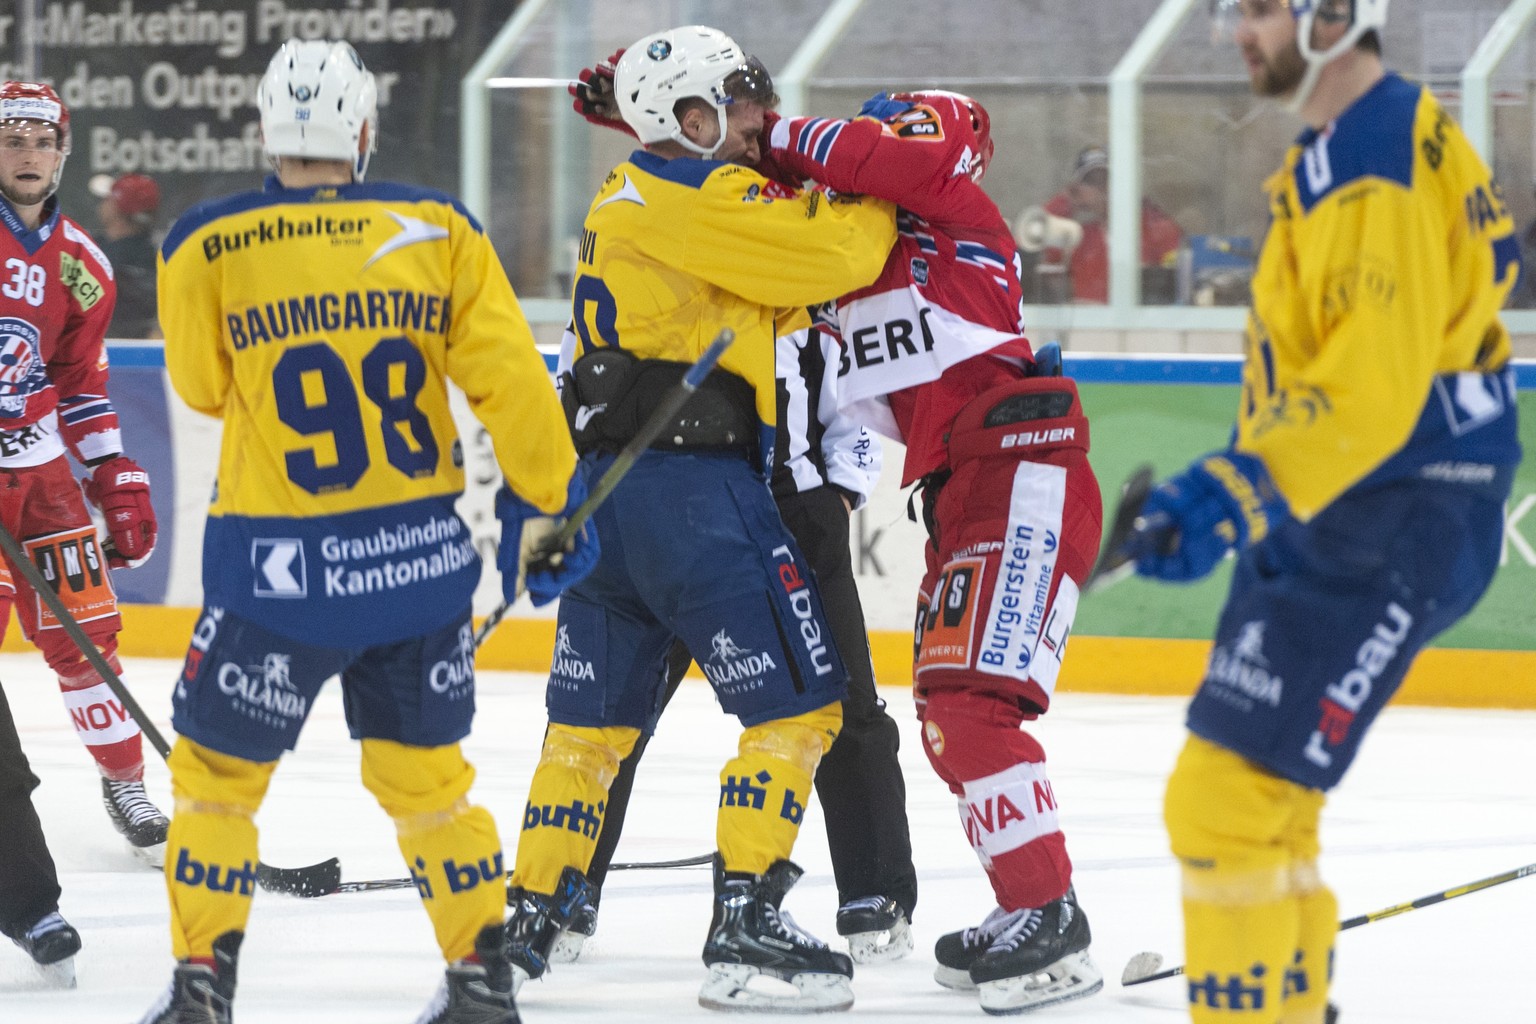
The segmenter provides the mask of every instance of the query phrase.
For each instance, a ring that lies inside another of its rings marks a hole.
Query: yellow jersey
[[[273,178],[264,189],[202,204],[175,222],[159,255],[159,308],[170,380],[190,407],[224,420],[219,472],[205,539],[205,598],[300,639],[325,638],[327,647],[380,642],[421,634],[461,613],[479,576],[479,560],[452,503],[463,490],[462,453],[449,406],[447,380],[459,385],[492,438],[500,468],[514,492],[547,513],[563,508],[576,456],[546,367],[492,246],[479,226],[456,201],[433,191],[385,183],[286,190]]]
[[[1282,169],[1266,183],[1273,218],[1255,273],[1236,447],[1261,457],[1298,518],[1306,520],[1406,448],[1430,400],[1435,379],[1446,374],[1495,372],[1506,365],[1511,341],[1497,313],[1520,276],[1520,254],[1514,224],[1485,163],[1428,90],[1390,73],[1323,131],[1307,130],[1288,151]]]
[[[896,238],[894,205],[871,197],[851,198],[787,189],[745,166],[684,157],[671,160],[640,150],[609,174],[591,205],[585,221],[572,300],[572,323],[577,357],[600,346],[620,346],[641,358],[694,362],[724,326],[737,336],[718,366],[746,380],[755,390],[757,412],[764,429],[764,451],[769,453],[777,414],[774,346],[777,335],[810,323],[804,309],[869,284],[879,273]]]

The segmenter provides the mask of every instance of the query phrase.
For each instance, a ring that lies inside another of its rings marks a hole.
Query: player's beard
[[[1260,68],[1252,77],[1252,88],[1257,95],[1273,98],[1281,98],[1291,95],[1299,87],[1308,69],[1307,60],[1301,55],[1298,45],[1293,41],[1272,59],[1261,58]]]
[[[24,183],[20,182],[0,183],[0,193],[14,206],[25,207],[38,205],[48,198],[54,189],[51,179],[44,178],[34,183]]]

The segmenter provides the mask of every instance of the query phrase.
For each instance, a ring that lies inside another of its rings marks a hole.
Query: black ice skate
[[[243,933],[231,930],[213,943],[214,965],[183,961],[177,965],[169,988],[141,1020],[139,1024],[232,1024],[232,1003],[236,982],[236,964]]]
[[[149,799],[142,781],[115,781],[103,778],[102,782],[103,800],[114,827],[124,836],[137,856],[156,867],[163,867],[169,821]]]
[[[803,872],[788,860],[778,860],[761,876],[728,875],[718,854],[715,859],[715,890],[713,918],[702,956],[709,972],[699,995],[700,1004],[709,1009],[729,1011],[816,1012],[848,1010],[853,1004],[851,960],[802,930],[779,907],[788,890]],[[797,995],[782,994],[748,987],[759,976],[794,985]]]
[[[946,934],[940,937],[935,946],[936,969],[934,977],[939,984],[949,988],[968,991],[975,990],[976,984],[971,979],[970,968],[987,950],[995,938],[1029,911],[1009,911],[997,906],[978,926]]]
[[[53,987],[74,988],[76,983],[73,957],[82,946],[78,932],[55,911],[45,916],[20,934],[11,936],[12,940],[31,958],[45,981]]]
[[[597,902],[585,902],[579,907],[566,928],[559,933],[549,958],[551,964],[564,964],[576,962],[583,952],[586,942],[594,936],[597,928]]]
[[[562,872],[555,893],[548,895],[528,892],[521,888],[508,888],[508,903],[511,913],[505,927],[513,973],[513,990],[514,994],[527,979],[541,977],[549,967],[554,946],[561,933],[569,928],[583,906],[591,902],[593,889],[585,875],[569,865]]]
[[[476,937],[474,958],[457,961],[447,967],[444,980],[433,1000],[415,1024],[521,1024],[513,997],[513,970],[505,948],[505,933],[501,926],[489,926]]]
[[[889,962],[902,958],[913,950],[914,944],[906,912],[893,898],[882,896],[871,896],[851,900],[840,907],[836,916],[837,933],[848,940],[850,955],[855,963],[866,964]]]
[[[972,963],[969,976],[978,989],[982,1009],[992,1015],[1016,1014],[1093,994],[1102,988],[1102,975],[1088,956],[1091,935],[1087,919],[1077,904],[1071,888],[1063,897],[1040,908],[1016,912],[1008,926],[996,934],[986,951]]]

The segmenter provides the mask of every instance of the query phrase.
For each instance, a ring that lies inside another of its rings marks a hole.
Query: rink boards
[[[143,567],[113,575],[126,612],[121,648],[130,655],[176,657],[184,650],[200,595],[202,525],[217,459],[219,425],[183,406],[170,392],[158,344],[113,344],[112,399],[121,413],[126,450],[149,470],[161,533],[156,555]],[[1105,495],[1107,517],[1121,481],[1141,462],[1150,462],[1161,475],[1180,469],[1191,457],[1225,444],[1237,398],[1237,361],[1229,358],[1068,356],[1067,370],[1078,379],[1092,426],[1092,460]],[[1081,604],[1061,682],[1062,688],[1111,693],[1184,694],[1198,681],[1230,570],[1225,567],[1195,586],[1167,588],[1132,579],[1086,598]],[[1489,593],[1473,613],[1421,657],[1399,697],[1405,702],[1457,706],[1536,707],[1536,690],[1523,682],[1536,674],[1536,629],[1529,609],[1536,607],[1536,468],[1526,459],[1511,499],[1502,566]],[[852,525],[854,562],[869,625],[878,679],[901,686],[910,679],[912,613],[924,536],[907,515],[907,494],[899,486],[901,448],[887,442],[884,473],[870,505],[856,513]],[[498,536],[490,499],[499,480],[487,438],[459,403],[467,488],[460,507],[482,555],[493,555]],[[550,613],[521,604],[480,652],[483,666],[535,671],[546,668],[554,637]],[[1519,365],[1522,440],[1529,452],[1536,444],[1536,365]],[[496,573],[489,567],[476,597],[476,614],[488,613],[500,599]],[[12,629],[3,649],[21,650],[19,632]]]

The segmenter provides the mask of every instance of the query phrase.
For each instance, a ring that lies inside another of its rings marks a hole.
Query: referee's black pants
[[[840,905],[863,896],[887,896],[896,900],[911,919],[918,894],[906,811],[904,778],[898,761],[899,729],[877,692],[863,612],[856,586],[849,543],[849,517],[840,492],[828,485],[811,490],[777,498],[780,514],[813,572],[836,646],[849,674],[848,693],[843,703],[843,728],[819,766],[813,783],[822,807]],[[623,826],[637,766],[649,738],[643,735],[621,764],[610,790],[602,828],[587,876],[600,891]],[[669,654],[668,683],[663,703],[670,700],[693,658],[680,642]]]
[[[61,892],[54,863],[47,848],[39,819],[31,800],[31,792],[40,784],[21,749],[19,736],[4,691],[0,688],[0,932],[11,938],[19,937],[45,916],[57,910]]]

